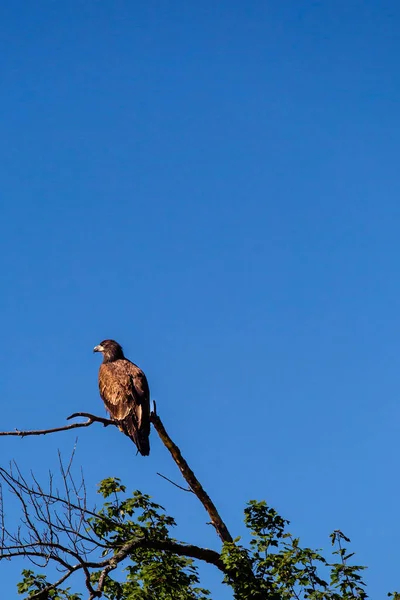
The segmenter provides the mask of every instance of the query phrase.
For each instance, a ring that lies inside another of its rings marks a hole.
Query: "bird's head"
[[[119,359],[124,358],[123,350],[121,346],[116,341],[108,339],[103,341],[93,349],[93,352],[98,352],[102,353],[104,358],[103,362],[111,362]]]

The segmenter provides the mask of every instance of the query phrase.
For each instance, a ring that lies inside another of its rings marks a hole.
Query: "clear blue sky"
[[[242,533],[242,510],[248,498],[264,498],[292,522],[291,528],[307,545],[329,549],[328,532],[339,527],[352,538],[358,562],[368,565],[369,594],[375,599],[400,586],[398,563],[399,509],[399,265],[400,243],[399,104],[400,4],[394,0],[206,2],[164,1],[4,2],[0,4],[1,98],[0,142],[1,220],[1,430],[58,426],[75,410],[105,413],[97,391],[98,357],[91,348],[107,336],[119,340],[128,356],[145,370],[162,419],[220,509],[234,535]],[[149,492],[180,520],[179,535],[194,543],[216,545],[202,509],[195,501],[155,475],[157,471],[179,481],[179,473],[153,432],[151,458],[137,458],[129,440],[117,432],[94,427],[78,432],[77,465],[83,465],[90,490],[102,478],[118,474],[130,488]],[[57,465],[57,447],[68,456],[77,434],[65,433],[46,438],[0,439],[2,466],[14,457],[25,470],[32,468],[40,475]],[[13,597],[20,565],[0,565],[7,597]],[[228,591],[218,591],[219,575],[207,568],[206,578],[217,598],[230,599]]]

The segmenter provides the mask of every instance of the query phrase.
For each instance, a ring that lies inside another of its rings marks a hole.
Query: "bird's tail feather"
[[[135,443],[140,454],[144,456],[148,456],[150,452],[149,435],[145,432],[137,429],[136,425],[133,421],[131,417],[120,422],[121,428],[126,435]]]

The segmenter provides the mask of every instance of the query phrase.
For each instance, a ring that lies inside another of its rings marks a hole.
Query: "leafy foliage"
[[[33,595],[39,600],[81,600],[82,596],[81,594],[70,593],[70,588],[63,589],[54,589],[46,591],[48,584],[45,574],[36,574],[31,570],[23,570],[22,572],[23,580],[17,584],[17,589],[19,594],[29,593],[25,598],[32,598]]]
[[[291,599],[332,600],[366,599],[367,595],[362,577],[363,566],[350,564],[353,555],[345,545],[351,541],[338,529],[330,535],[333,547],[332,562],[320,552],[300,545],[300,540],[286,530],[289,523],[264,502],[252,500],[244,510],[245,524],[251,535],[248,546],[241,544],[240,538],[223,545],[218,564],[225,584],[231,587],[236,600],[287,600]],[[97,569],[91,571],[90,578],[94,590],[103,577],[102,596],[109,600],[209,600],[210,593],[201,587],[197,566],[192,558],[163,549],[176,540],[170,536],[175,523],[174,519],[166,514],[162,506],[153,502],[149,496],[137,491],[127,496],[125,487],[116,477],[101,481],[99,492],[104,498],[104,506],[87,518],[87,530],[96,535],[103,558],[120,556],[125,549],[123,568]],[[70,588],[45,590],[48,584],[45,576],[25,569],[22,582],[18,584],[18,592],[28,598],[62,600],[79,600],[82,595],[71,592]],[[389,595],[395,600],[400,600],[400,595],[395,592]],[[157,550],[157,542],[162,548]]]
[[[126,568],[126,580],[121,584],[108,575],[104,587],[104,597],[114,600],[129,598],[131,600],[147,600],[153,598],[164,600],[192,600],[205,600],[209,595],[208,591],[197,586],[199,582],[197,568],[193,560],[170,552],[138,547],[129,552],[128,556],[130,563]],[[117,478],[109,478],[100,483],[99,492],[106,500],[97,517],[89,518],[92,529],[110,549],[118,549],[133,540],[172,541],[168,531],[176,525],[174,519],[166,515],[162,506],[151,501],[149,496],[136,490],[131,497],[121,499],[120,495],[127,491]],[[93,583],[97,583],[102,571],[97,571],[92,576]]]

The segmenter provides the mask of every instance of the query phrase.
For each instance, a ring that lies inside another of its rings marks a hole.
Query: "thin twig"
[[[119,426],[117,422],[113,420],[97,416],[90,413],[84,412],[76,412],[67,417],[67,420],[78,417],[84,417],[88,418],[91,422],[97,422],[101,423],[106,427],[109,425]]]
[[[158,472],[157,471],[157,475],[166,480],[178,488],[186,492],[194,493],[192,489],[186,488],[183,487],[173,481],[167,477]]]

